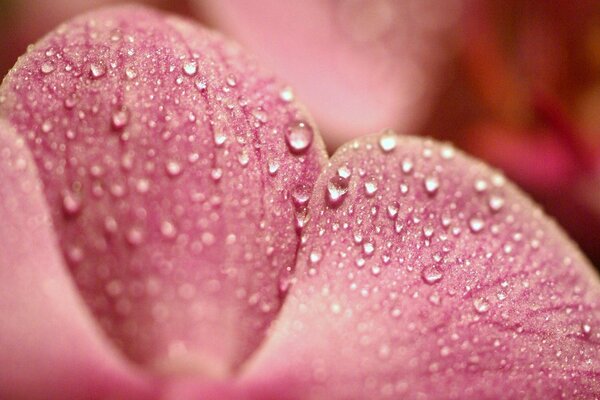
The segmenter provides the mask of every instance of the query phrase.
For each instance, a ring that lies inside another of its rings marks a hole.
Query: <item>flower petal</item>
[[[78,295],[61,257],[35,167],[23,139],[18,137],[4,121],[0,121],[0,241],[0,359],[0,399],[104,399],[108,398],[153,399],[150,385],[143,380],[138,373],[122,360],[101,334]]]
[[[299,239],[293,224],[295,216],[292,192],[309,193],[326,157],[320,137],[300,107],[279,95],[284,86],[262,71],[233,44],[191,22],[138,7],[111,8],[78,18],[57,29],[29,51],[9,74],[1,91],[5,99],[0,112],[27,139],[45,185],[45,193],[65,256],[79,290],[109,336],[131,359],[162,371],[225,375],[241,363],[261,341],[265,330],[278,311],[283,297],[278,283],[293,269]]]
[[[309,209],[311,220],[304,231],[304,245],[298,256],[297,283],[293,286],[273,331],[244,374],[245,381],[272,389],[273,398],[305,399],[420,398],[477,399],[482,398],[592,398],[600,396],[600,283],[591,266],[560,229],[525,196],[498,173],[448,146],[412,137],[397,137],[389,132],[342,147],[319,178]]]
[[[444,1],[432,0],[424,2],[383,0],[379,1],[364,0],[283,2],[275,0],[255,1],[197,1],[198,6],[203,8],[222,27],[255,52],[278,73],[296,86],[299,96],[311,109],[329,145],[337,146],[350,138],[391,125],[405,132],[416,132],[429,108],[438,85],[436,78],[451,45],[447,47],[448,33],[457,22],[462,1]]]

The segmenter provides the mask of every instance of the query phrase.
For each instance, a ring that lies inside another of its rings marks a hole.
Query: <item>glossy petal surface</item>
[[[380,129],[384,126],[395,126],[403,132],[415,132],[426,115],[438,85],[437,76],[451,46],[447,46],[451,27],[456,24],[460,14],[462,1],[349,0],[286,2],[274,0],[253,0],[249,1],[197,1],[198,5],[214,18],[216,24],[261,57],[264,62],[282,77],[290,81],[297,90],[297,96],[309,106],[323,132],[328,145],[335,148],[347,140]]]
[[[344,146],[334,157],[319,179],[308,208],[310,220],[304,232],[304,244],[298,256],[297,277],[271,335],[247,369],[245,380],[272,390],[271,398],[305,399],[422,398],[459,399],[503,398],[592,398],[600,396],[600,282],[588,262],[553,222],[500,174],[446,145],[409,137],[397,137],[389,132]]]
[[[321,140],[304,112],[293,102],[279,97],[284,86],[262,71],[233,44],[191,22],[137,7],[119,7],[96,12],[66,23],[37,44],[16,64],[3,84],[1,113],[26,140],[38,167],[61,246],[79,291],[107,334],[131,359],[160,371],[228,375],[255,349],[281,304],[283,294],[278,283],[293,269],[298,244],[292,191],[310,191],[325,157]]]
[[[0,121],[0,235],[0,353],[0,399],[150,399],[154,398],[150,385],[142,379],[136,371],[119,357],[99,330],[79,297],[61,257],[35,167],[23,139],[18,137],[4,121]]]

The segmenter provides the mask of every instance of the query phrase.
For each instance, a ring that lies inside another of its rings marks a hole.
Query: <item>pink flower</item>
[[[12,69],[0,89],[0,374],[0,397],[12,399],[190,399],[593,398],[600,396],[600,282],[592,267],[559,228],[502,175],[448,145],[388,132],[347,143],[328,160],[320,134],[289,88],[266,73],[236,45],[188,21],[134,6],[97,11],[63,25],[36,44]]]

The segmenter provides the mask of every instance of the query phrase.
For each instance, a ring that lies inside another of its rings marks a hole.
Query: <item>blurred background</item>
[[[594,0],[519,0],[147,0],[139,2],[194,19],[240,42],[293,88],[293,95],[305,104],[314,116],[331,151],[349,139],[392,127],[402,134],[425,135],[448,141],[502,170],[540,203],[568,231],[596,266],[600,269],[600,1]],[[0,0],[0,72],[3,77],[29,45],[67,19],[91,9],[121,2],[116,0]]]

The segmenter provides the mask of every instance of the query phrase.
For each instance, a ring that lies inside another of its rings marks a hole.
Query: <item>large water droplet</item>
[[[287,128],[285,135],[286,142],[291,152],[297,154],[301,154],[305,152],[310,146],[313,140],[314,133],[311,127],[306,123],[302,121],[295,122]]]
[[[309,186],[301,184],[294,188],[294,189],[291,193],[294,205],[298,208],[303,207],[307,204],[310,198],[311,191]]]

